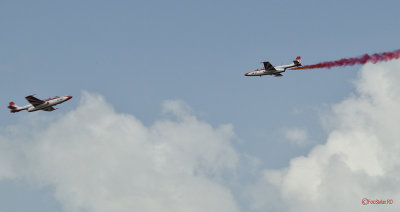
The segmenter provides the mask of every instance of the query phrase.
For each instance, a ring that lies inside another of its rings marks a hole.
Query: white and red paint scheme
[[[71,99],[73,97],[71,96],[66,96],[50,98],[43,100],[37,99],[39,98],[34,97],[34,95],[30,95],[24,98],[31,104],[21,107],[17,106],[14,102],[10,102],[8,108],[9,108],[11,113],[20,112],[18,111],[27,110],[28,112],[32,112],[40,110],[48,111],[52,111],[58,109],[53,107],[54,106],[58,104],[60,104]]]
[[[286,71],[287,68],[302,66],[301,63],[301,58],[299,55],[293,62],[292,64],[288,65],[276,66],[272,66],[268,61],[264,62],[263,61],[264,67],[265,68],[257,69],[257,70],[245,73],[245,76],[260,76],[260,77],[264,75],[274,75],[275,77],[279,77],[283,76],[281,73]]]

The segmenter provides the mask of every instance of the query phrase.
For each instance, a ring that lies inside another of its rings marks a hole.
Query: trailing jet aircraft
[[[301,66],[301,58],[299,55],[293,62],[292,64],[288,65],[277,66],[273,66],[268,62],[263,62],[264,66],[264,68],[258,69],[257,70],[246,73],[245,72],[245,76],[260,76],[260,77],[264,75],[274,75],[275,77],[279,77],[283,76],[281,73],[286,71],[287,68],[289,68]]]
[[[11,113],[20,112],[18,111],[26,110],[29,112],[33,112],[38,110],[51,111],[55,110],[58,108],[54,108],[55,105],[60,104],[71,99],[73,97],[71,96],[66,96],[50,98],[43,100],[37,99],[39,98],[34,97],[34,95],[30,95],[24,98],[31,104],[21,107],[17,106],[14,102],[10,102],[8,108],[9,108]]]

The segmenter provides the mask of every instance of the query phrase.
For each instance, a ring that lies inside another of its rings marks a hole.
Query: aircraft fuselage
[[[58,97],[46,99],[44,103],[35,107],[36,106],[30,105],[28,106],[31,106],[27,108],[28,113],[29,112],[33,112],[38,110],[42,110],[48,107],[51,107],[62,103],[71,99],[73,97],[71,96],[61,96],[63,97]]]
[[[283,72],[286,70],[273,71],[262,69],[258,69],[253,71],[252,71],[245,74],[245,76],[258,76],[269,75],[278,74]]]
[[[60,104],[66,101],[67,101],[73,97],[71,96],[61,96],[63,97],[58,97],[46,99],[44,103],[40,105],[37,105],[36,107],[30,104],[28,108],[27,109],[28,112],[32,112],[54,106],[58,104]]]
[[[295,65],[294,63],[290,65],[278,66],[274,66],[275,70],[265,70],[265,68],[258,69],[250,72],[245,73],[245,76],[255,76],[272,75],[280,75],[280,73],[285,72],[287,68],[295,67],[298,65]]]

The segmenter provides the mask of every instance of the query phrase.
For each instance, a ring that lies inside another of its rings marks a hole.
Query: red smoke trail
[[[359,57],[353,58],[346,58],[334,61],[330,61],[316,64],[312,65],[307,65],[291,69],[292,70],[314,69],[317,68],[330,68],[338,66],[350,66],[358,64],[364,64],[370,62],[375,63],[383,61],[388,61],[394,59],[399,59],[400,57],[400,49],[390,52],[376,53],[372,55],[365,54],[365,55]]]

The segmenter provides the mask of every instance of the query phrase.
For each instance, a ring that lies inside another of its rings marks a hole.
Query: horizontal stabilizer
[[[10,102],[8,108],[9,108],[11,113],[13,113],[21,111],[25,109],[26,108],[22,108],[18,106],[13,102]]]
[[[297,66],[301,66],[301,57],[299,56],[292,62]]]
[[[15,109],[18,107],[16,107],[14,102],[10,102],[8,108],[11,109]]]

